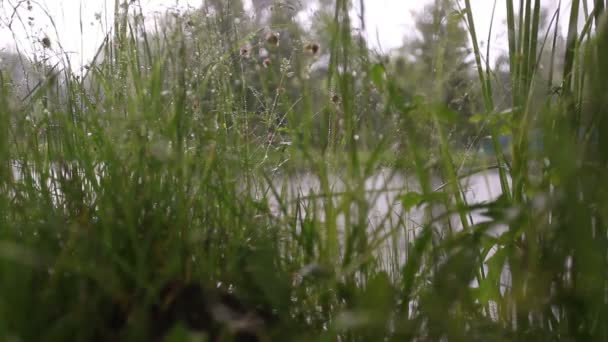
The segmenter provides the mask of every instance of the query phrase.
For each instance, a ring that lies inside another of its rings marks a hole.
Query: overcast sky
[[[58,38],[64,50],[72,53],[72,59],[77,64],[86,63],[91,59],[111,24],[114,0],[38,0],[44,10],[35,5],[31,12],[27,11],[25,4],[21,5],[22,9],[17,12],[23,21],[19,21],[17,16],[13,16],[12,30],[5,26],[13,13],[13,7],[21,0],[0,0],[0,50],[14,44],[16,40],[24,51],[31,53],[32,41],[38,41],[46,35],[55,43]],[[387,51],[401,45],[404,36],[413,33],[412,12],[418,10],[430,0],[365,0],[367,35],[373,47]],[[491,20],[493,0],[471,0],[473,10],[480,40],[486,41]],[[157,12],[163,12],[170,8],[184,8],[188,6],[199,7],[202,0],[140,0],[147,15]],[[499,0],[496,11],[494,34],[491,42],[496,49],[495,54],[506,48],[506,40],[503,23],[505,16],[504,0]],[[54,20],[54,26],[43,12],[47,11]],[[557,3],[557,0],[546,0],[542,2],[548,5]],[[246,7],[251,8],[251,0],[244,0]],[[28,17],[33,17],[32,24],[30,27]],[[565,7],[569,7],[570,1],[564,1]]]

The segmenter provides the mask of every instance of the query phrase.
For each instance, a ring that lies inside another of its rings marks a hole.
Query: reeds
[[[481,103],[480,130],[488,134],[495,154],[482,160],[452,142],[454,116],[461,115],[435,100],[404,90],[390,63],[366,50],[364,38],[353,33],[349,1],[338,0],[326,25],[327,47],[315,37],[292,41],[298,31],[289,20],[267,30],[230,18],[216,18],[213,10],[169,16],[151,32],[129,14],[137,8],[117,2],[114,28],[86,73],[79,76],[66,67],[45,67],[47,77],[19,103],[14,103],[6,73],[0,72],[0,286],[0,337],[27,340],[149,340],[155,338],[186,340],[192,335],[217,340],[362,340],[559,339],[606,340],[607,218],[606,178],[608,49],[604,2],[572,1],[565,51],[559,50],[560,7],[542,32],[540,0],[500,1],[495,6],[506,6],[510,84],[499,86],[488,51],[482,55],[470,1],[465,0],[459,18],[468,29],[475,59]],[[502,195],[482,203],[469,203],[466,178],[479,170],[498,173]],[[311,76],[308,62],[328,52],[327,72]],[[444,50],[440,48],[434,62],[436,83],[443,79]],[[505,112],[495,98],[503,88],[509,90],[511,102]],[[423,145],[428,131],[435,133],[438,146]],[[370,190],[369,183],[375,174],[384,177],[382,184]],[[510,152],[503,152],[500,139],[511,136]],[[385,201],[387,212],[374,216],[378,203]],[[549,60],[549,70],[541,69],[541,60]],[[303,174],[312,181],[297,183]]]

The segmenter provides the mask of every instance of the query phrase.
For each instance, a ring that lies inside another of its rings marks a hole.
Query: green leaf
[[[170,342],[199,342],[197,341],[203,342],[208,341],[208,337],[206,334],[192,331],[189,331],[181,322],[172,328],[167,335],[164,340]]]
[[[469,122],[474,123],[474,124],[482,122],[485,118],[486,120],[486,115],[481,113],[479,113],[474,115],[469,118]]]
[[[411,209],[414,207],[418,206],[423,203],[425,198],[422,194],[415,192],[409,192],[401,197],[401,201],[403,206],[406,211]]]
[[[379,272],[379,273],[370,278],[366,288],[361,299],[362,306],[369,311],[373,311],[378,313],[389,312],[391,307],[394,303],[394,291],[388,275],[386,272]]]
[[[385,69],[384,65],[380,63],[376,63],[371,66],[370,71],[370,78],[371,80],[378,89],[382,89],[384,85],[385,77]]]
[[[481,303],[485,304],[490,300],[497,301],[501,298],[500,289],[500,278],[507,255],[506,248],[501,248],[492,255],[486,262],[488,269],[486,277],[479,284],[478,298]]]
[[[439,121],[447,124],[455,122],[459,114],[456,112],[445,106],[441,105],[440,106],[436,106],[435,111],[436,114]]]

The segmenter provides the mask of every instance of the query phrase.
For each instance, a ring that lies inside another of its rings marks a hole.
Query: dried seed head
[[[247,59],[251,58],[250,57],[250,48],[248,46],[244,46],[240,48],[240,57]]]
[[[332,93],[331,96],[331,102],[335,104],[339,104],[340,102],[340,98],[338,94]]]
[[[262,65],[265,67],[263,68],[268,68],[271,64],[271,60],[269,58],[265,58],[262,63]]]
[[[45,49],[50,48],[51,48],[51,40],[47,37],[43,37],[45,38],[42,38],[41,42],[43,46]]]
[[[269,32],[266,36],[266,41],[269,45],[274,46],[279,46],[279,33],[277,32]]]
[[[306,44],[304,49],[305,51],[306,52],[314,56],[315,55],[317,55],[320,49],[320,48],[319,44],[315,43],[310,43]]]

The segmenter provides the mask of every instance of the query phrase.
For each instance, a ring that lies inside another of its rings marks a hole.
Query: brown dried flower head
[[[45,37],[41,39],[41,42],[44,48],[46,49],[51,48],[51,40],[47,37]]]
[[[248,46],[244,46],[240,48],[240,55],[242,58],[249,59],[250,57],[250,47]]]
[[[266,36],[265,41],[266,39],[267,44],[271,45],[272,46],[279,46],[279,33],[277,32],[269,32]]]
[[[271,64],[271,60],[269,58],[265,58],[262,63],[262,65],[265,67],[263,68],[268,68]]]
[[[316,56],[319,52],[320,48],[319,44],[312,42],[311,43],[307,43],[304,48],[305,52],[306,52],[314,56],[315,54]]]
[[[338,94],[334,93],[332,93],[331,96],[331,102],[335,104],[339,104],[340,102],[340,96]]]

